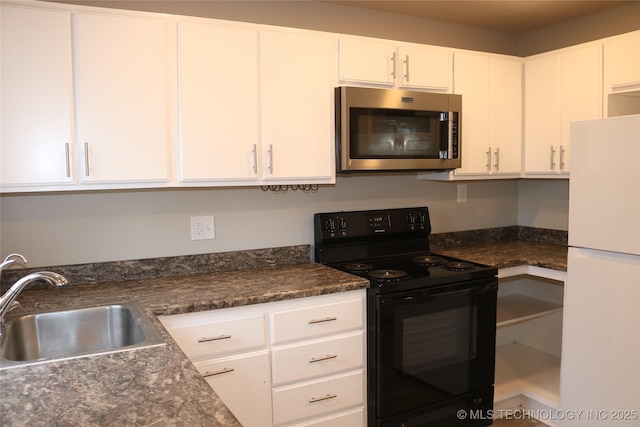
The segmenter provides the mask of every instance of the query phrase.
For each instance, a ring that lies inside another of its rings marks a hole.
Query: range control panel
[[[314,226],[316,243],[335,239],[354,238],[364,238],[368,237],[400,235],[404,234],[427,235],[431,232],[430,220],[427,206],[426,207],[407,208],[380,210],[323,213],[315,214],[314,219]]]

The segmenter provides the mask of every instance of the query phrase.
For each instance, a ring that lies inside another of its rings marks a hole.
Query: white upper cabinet
[[[491,130],[492,152],[490,157],[491,175],[519,175],[522,171],[523,119],[523,61],[519,58],[503,56],[491,56],[491,94],[490,98],[491,120],[490,124]]]
[[[262,178],[267,184],[276,183],[286,184],[335,183],[334,107],[333,95],[334,79],[332,71],[334,66],[333,40],[330,35],[320,33],[270,29],[260,31],[260,55],[261,119],[261,144]]]
[[[461,143],[462,167],[456,170],[455,174],[490,174],[491,138],[490,118],[491,120],[490,101],[491,88],[490,90],[491,65],[489,55],[473,52],[461,52],[455,52],[455,59],[454,92],[462,96],[461,128],[459,132]]]
[[[605,93],[619,93],[631,91],[640,91],[640,31],[636,31],[618,36],[608,38],[604,40],[604,61]]]
[[[361,38],[341,37],[339,41],[339,79],[341,83],[357,83],[387,86],[391,87],[395,85],[396,77],[396,65],[397,57],[395,45],[390,42],[375,39]]]
[[[11,188],[17,192],[30,185],[40,186],[43,190],[57,184],[67,184],[73,182],[74,167],[71,155],[73,148],[73,124],[72,57],[70,12],[64,10],[28,8],[1,5],[1,87],[0,112],[1,130],[0,181],[3,190]]]
[[[446,93],[451,92],[452,84],[452,65],[453,55],[451,49],[432,46],[409,46],[403,45],[398,48],[399,84],[399,88],[418,89],[422,89],[437,92],[442,92]]]
[[[179,127],[179,178],[182,183],[202,184],[202,182],[217,181],[230,185],[256,183],[259,178],[259,144],[258,31],[252,27],[220,25],[206,22],[178,22],[178,101]]]
[[[640,114],[640,30],[618,36],[608,38],[604,40],[604,83],[605,117],[626,115]]]
[[[571,121],[602,118],[602,44],[595,42],[526,58],[525,68],[525,174],[538,175],[546,175],[550,177],[567,177],[570,169],[569,160],[570,141],[569,126]]]
[[[353,84],[386,87],[396,87],[406,89],[418,89],[439,92],[451,92],[452,84],[452,49],[433,46],[406,44],[398,45],[390,41],[369,38],[344,36],[339,39],[339,79],[341,84]]]
[[[456,51],[454,55],[454,93],[462,95],[462,120],[460,133],[462,160],[462,167],[450,172],[440,173],[422,173],[418,176],[422,179],[453,180],[499,178],[512,178],[521,175],[522,163],[522,64],[521,58],[467,51]]]
[[[154,181],[166,184],[169,178],[170,133],[169,124],[168,36],[166,20],[142,15],[122,15],[85,12],[79,12],[76,17],[77,81],[76,108],[79,178],[84,183],[142,182],[150,186]]]

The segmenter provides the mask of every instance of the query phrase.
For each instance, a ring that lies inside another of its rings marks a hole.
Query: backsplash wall
[[[12,252],[22,253],[30,260],[29,267],[114,261],[288,246],[313,243],[313,214],[317,212],[401,207],[425,205],[430,207],[432,226],[435,233],[528,224],[518,224],[518,180],[468,182],[468,203],[456,203],[457,183],[422,181],[410,173],[398,175],[377,175],[338,177],[336,186],[322,186],[315,194],[289,190],[285,195],[265,192],[258,188],[229,188],[13,195],[3,195],[0,199],[0,257]],[[214,215],[216,239],[212,240],[190,241],[190,215]],[[545,212],[540,212],[536,218],[544,218]]]

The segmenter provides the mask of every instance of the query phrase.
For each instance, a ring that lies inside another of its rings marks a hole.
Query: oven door
[[[416,419],[429,419],[429,408],[437,413],[433,424],[406,422],[406,425],[438,425],[446,419],[446,425],[457,425],[456,411],[464,408],[463,400],[478,401],[474,394],[484,389],[482,396],[492,395],[495,364],[497,278],[482,280],[385,295],[370,295],[370,309],[374,307],[375,335],[372,351],[371,380],[373,389],[377,425],[397,425],[393,422],[384,423],[384,419],[392,420],[405,417],[407,413],[417,414]],[[451,411],[444,410],[447,400],[451,401]],[[483,402],[484,408],[492,408],[492,402]]]

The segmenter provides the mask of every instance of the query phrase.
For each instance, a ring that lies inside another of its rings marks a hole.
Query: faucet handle
[[[28,262],[26,258],[22,255],[17,253],[12,253],[7,256],[2,264],[7,265],[11,264],[15,262],[20,262],[23,264],[27,264]]]

